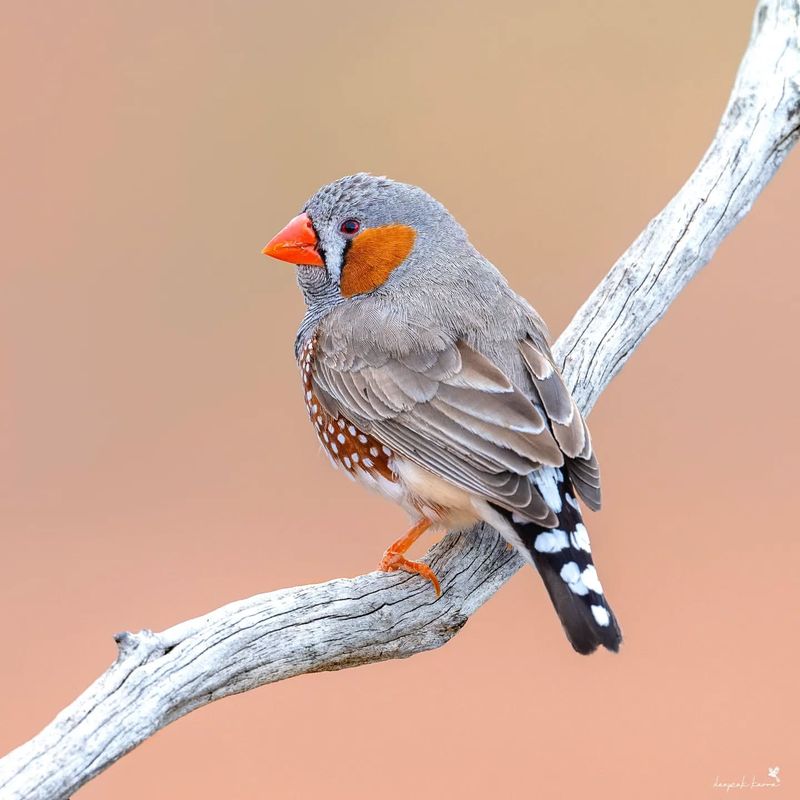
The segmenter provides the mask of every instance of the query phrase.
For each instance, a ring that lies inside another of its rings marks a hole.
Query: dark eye
[[[352,217],[343,221],[340,226],[340,231],[346,236],[350,237],[355,235],[360,229],[360,222]]]

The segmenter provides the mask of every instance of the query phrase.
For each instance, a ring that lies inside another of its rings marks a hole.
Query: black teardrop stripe
[[[536,565],[567,636],[574,649],[581,654],[591,654],[601,645],[617,653],[622,641],[622,634],[615,616],[603,593],[598,592],[584,584],[582,577],[588,566],[591,574],[594,570],[591,553],[578,545],[583,540],[588,542],[582,518],[569,477],[562,472],[558,487],[562,507],[558,513],[558,527],[551,529],[542,527],[534,523],[514,521],[511,511],[492,505],[511,524]],[[604,611],[608,616],[608,624],[602,625],[598,619],[604,620]],[[540,549],[535,546],[541,534]],[[590,585],[595,586],[595,581],[587,580]]]

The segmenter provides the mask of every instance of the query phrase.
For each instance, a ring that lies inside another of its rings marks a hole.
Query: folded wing
[[[324,335],[318,343],[313,374],[314,387],[321,402],[332,415],[340,413],[405,458],[464,489],[475,493],[543,527],[554,527],[558,520],[530,480],[530,473],[543,466],[562,466],[568,461],[575,488],[592,508],[600,504],[598,472],[586,426],[551,361],[527,339],[520,343],[520,353],[530,373],[537,394],[529,399],[494,363],[461,341],[438,351],[419,352],[394,359],[377,350],[344,360],[335,352],[326,351]]]

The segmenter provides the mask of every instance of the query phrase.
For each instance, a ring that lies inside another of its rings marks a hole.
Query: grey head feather
[[[365,173],[358,173],[337,180],[319,189],[304,205],[302,211],[310,216],[319,241],[319,248],[325,263],[324,271],[314,267],[300,267],[297,272],[298,283],[304,295],[308,311],[298,332],[296,351],[300,351],[320,320],[345,300],[338,291],[347,239],[340,232],[340,223],[349,218],[358,219],[364,229],[400,223],[413,227],[416,233],[415,250],[428,251],[442,238],[452,243],[467,243],[466,233],[449,213],[444,206],[418,187]],[[367,307],[366,317],[371,313]]]

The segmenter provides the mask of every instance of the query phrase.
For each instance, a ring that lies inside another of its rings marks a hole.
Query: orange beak
[[[263,254],[291,263],[305,265],[324,266],[324,262],[317,249],[318,240],[310,219],[307,214],[303,213],[292,219],[263,249]]]

